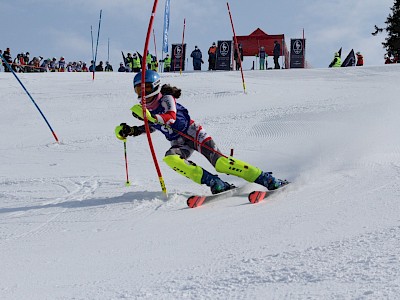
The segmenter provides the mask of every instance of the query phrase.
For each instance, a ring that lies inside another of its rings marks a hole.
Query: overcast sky
[[[17,53],[29,51],[31,56],[56,57],[64,56],[67,61],[83,61],[90,62],[92,55],[91,36],[90,29],[93,25],[93,35],[96,43],[99,14],[101,8],[103,11],[97,60],[107,60],[108,52],[108,38],[110,42],[110,61],[115,67],[122,60],[121,52],[143,51],[145,37],[153,3],[149,0],[0,0],[1,17],[0,22],[0,49],[11,48],[13,58]],[[375,24],[383,26],[395,0],[287,0],[273,1],[259,0],[233,1],[229,2],[237,35],[248,35],[258,27],[268,34],[285,34],[286,43],[290,43],[290,38],[301,38],[304,27],[306,40],[306,59],[313,68],[327,67],[333,58],[333,53],[343,46],[343,57],[352,49],[364,53],[365,65],[382,65],[385,52],[381,44],[387,36],[385,32],[375,37],[371,35]],[[232,31],[227,10],[226,0],[171,0],[169,43],[181,43],[182,37],[183,21],[186,17],[185,41],[190,53],[197,44],[205,56],[209,47],[214,41],[232,39]],[[162,37],[165,0],[159,0],[154,26],[156,37],[157,52],[161,57]],[[150,46],[150,51],[154,53],[153,37]],[[254,58],[244,58],[247,63]]]

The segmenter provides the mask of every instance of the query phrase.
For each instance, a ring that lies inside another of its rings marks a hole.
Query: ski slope
[[[161,160],[169,145],[161,133],[153,133],[152,138],[168,192],[168,200],[163,197],[145,136],[128,139],[127,148],[131,186],[126,188],[123,143],[114,137],[114,127],[123,121],[131,125],[141,125],[130,114],[130,107],[137,103],[132,86],[133,75],[126,73],[97,73],[93,82],[90,74],[74,73],[42,74],[21,74],[20,78],[44,113],[61,142],[56,144],[44,121],[18,83],[11,74],[0,73],[0,167],[0,299],[320,299],[398,299],[400,292],[400,117],[400,65],[383,66],[328,69],[245,71],[246,95],[243,91],[240,72],[169,73],[161,75],[163,82],[183,88],[181,103],[188,108],[193,119],[202,124],[214,138],[221,151],[228,154],[234,148],[234,156],[291,181],[291,186],[258,204],[250,205],[245,197],[236,197],[215,202],[196,209],[187,209],[186,198],[194,193],[209,193],[208,188],[194,183],[170,170]],[[196,153],[190,158],[210,171],[215,172],[205,158]],[[239,178],[223,175],[224,179],[237,185],[245,183]]]

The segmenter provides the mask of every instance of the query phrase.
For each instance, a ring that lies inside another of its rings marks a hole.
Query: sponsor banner
[[[182,48],[182,44],[172,44],[171,55],[171,71],[180,71],[181,67],[181,61],[182,63],[182,71],[186,70],[185,69],[186,49],[186,43],[185,45],[184,43]]]
[[[163,51],[164,53],[168,53],[168,38],[170,19],[170,0],[166,0],[165,5],[164,23],[163,36]]]
[[[231,66],[232,48],[232,41],[218,41],[217,52],[216,69],[219,70],[231,70]]]
[[[290,63],[290,68],[304,68],[305,56],[305,40],[303,39],[291,39]]]

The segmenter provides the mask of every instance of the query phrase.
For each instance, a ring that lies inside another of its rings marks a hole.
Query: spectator
[[[65,72],[66,64],[64,57],[61,56],[59,61],[58,64],[58,71],[61,72]]]
[[[274,68],[276,69],[280,69],[279,58],[281,54],[281,48],[279,43],[275,40],[274,43],[273,53],[274,57]]]
[[[260,70],[264,70],[264,67],[267,53],[266,55],[266,52],[264,46],[261,46],[259,52],[259,62]]]
[[[49,64],[49,71],[52,72],[56,72],[57,70],[57,59],[54,57],[53,57]]]
[[[16,72],[18,73],[21,72],[20,65],[19,67],[20,54],[17,54],[17,56],[14,60],[12,65],[12,69]]]
[[[25,62],[24,55],[26,54],[22,53],[21,53],[19,57],[19,62],[18,62],[19,64],[20,72],[24,72],[26,71],[25,68]]]
[[[132,64],[131,68],[132,72],[133,72],[137,73],[141,71],[141,58],[135,53],[133,53],[132,60]]]
[[[213,42],[212,46],[209,48],[208,53],[209,57],[208,59],[209,65],[208,70],[216,70],[216,64],[217,48],[215,42]]]
[[[235,47],[234,55],[235,65],[236,70],[239,70],[241,66],[241,62],[243,61],[243,49],[241,44],[238,45],[238,51]],[[239,50],[239,55],[238,53]]]
[[[3,57],[6,62],[11,66],[12,62],[12,60],[10,48],[6,48],[6,49],[3,54]],[[4,71],[7,72],[11,72],[7,66],[5,62],[3,62]]]
[[[28,65],[30,61],[30,53],[28,52],[26,52],[24,56],[24,59],[25,63],[23,64]]]
[[[100,60],[99,66],[98,64],[95,68],[95,71],[99,71],[100,72],[104,71],[103,64],[102,60],[101,62]]]
[[[27,53],[23,53],[23,57],[24,65],[25,66],[24,69],[25,72],[31,72],[32,70],[31,66],[30,68],[29,65],[31,60],[30,59],[29,54],[30,56],[29,52],[25,52]]]
[[[32,72],[40,72],[40,59],[38,57],[34,57],[29,63],[29,70]]]
[[[119,67],[118,72],[126,72],[126,69],[123,62],[121,62]]]
[[[146,59],[147,69],[150,70],[152,69],[152,62],[153,56],[148,52],[147,51]]]
[[[89,72],[93,72],[95,70],[94,66],[94,62],[95,61],[91,60],[91,65],[89,67]]]
[[[127,53],[127,57],[125,59],[125,66],[126,72],[131,72],[133,68],[133,61],[134,61],[131,53]],[[134,53],[134,57],[136,57],[136,53]]]
[[[66,68],[67,72],[73,72],[74,70],[74,69],[71,62],[68,62],[67,67]]]
[[[88,72],[89,70],[87,67],[87,65],[84,61],[82,64],[82,72]]]
[[[158,71],[158,63],[157,58],[156,56],[152,56],[151,67],[150,69],[156,72]]]
[[[332,61],[329,66],[330,68],[333,67],[341,67],[341,60],[340,56],[338,52],[337,51],[334,55],[334,59]]]
[[[76,67],[75,71],[78,72],[82,72],[82,62],[80,61],[76,63]]]
[[[193,59],[193,69],[196,70],[201,70],[201,64],[205,62],[202,59],[202,54],[200,50],[197,46],[194,47],[196,48],[192,51],[191,56]]]
[[[363,66],[364,62],[363,59],[363,55],[359,52],[357,52],[356,55],[357,60],[356,65],[357,66]]]
[[[168,53],[165,58],[162,60],[160,60],[161,63],[162,61],[164,65],[163,67],[163,71],[166,72],[170,72],[171,68],[171,59]]]
[[[110,65],[108,61],[106,61],[106,65],[104,71],[109,72],[113,72],[113,68],[112,65]]]
[[[40,72],[48,72],[48,67],[51,60],[50,59],[49,57],[48,59],[44,60],[42,64],[40,66]]]
[[[72,62],[72,72],[78,72],[78,63],[76,62]]]

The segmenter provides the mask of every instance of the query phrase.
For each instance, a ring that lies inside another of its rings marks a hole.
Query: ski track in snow
[[[340,298],[353,299],[379,298],[394,299],[398,296],[400,268],[400,261],[397,253],[397,242],[400,237],[400,226],[381,231],[369,233],[335,242],[328,245],[309,248],[300,251],[294,250],[264,256],[262,247],[259,254],[252,257],[245,253],[240,253],[244,258],[237,260],[237,255],[232,255],[222,258],[212,266],[205,266],[194,268],[173,270],[173,274],[191,274],[177,276],[173,279],[160,282],[145,291],[141,290],[137,299],[153,297],[163,299],[163,295],[170,295],[166,298],[214,299],[222,299],[228,295],[230,299],[263,299],[259,295],[264,295],[271,299],[336,299]],[[301,286],[319,286],[320,292],[299,292]],[[339,253],[341,258],[339,261],[329,259]],[[379,292],[370,286],[380,286]],[[350,284],[357,284],[357,288],[352,288]],[[210,291],[204,298],[204,290]],[[375,270],[384,270],[379,273]]]
[[[397,299],[400,294],[400,213],[398,203],[400,196],[400,138],[398,134],[400,104],[398,100],[398,66],[384,67],[256,72],[246,72],[247,94],[243,93],[238,72],[208,72],[161,75],[164,81],[183,88],[182,103],[190,109],[192,117],[212,135],[221,151],[228,154],[232,148],[235,156],[293,182],[286,189],[253,206],[243,196],[218,201],[193,210],[186,207],[186,198],[193,194],[209,192],[207,187],[195,185],[167,168],[161,159],[169,145],[158,133],[152,137],[170,197],[164,200],[144,136],[128,140],[127,147],[131,187],[125,187],[123,147],[115,140],[113,129],[118,123],[140,124],[130,116],[129,108],[138,101],[133,98],[129,74],[98,74],[94,83],[82,74],[42,74],[21,74],[22,79],[43,110],[55,124],[61,143],[55,144],[39,119],[11,77],[0,82],[3,92],[1,96],[7,113],[2,112],[4,135],[0,148],[2,171],[0,178],[0,268],[7,271],[0,274],[0,298],[15,299]],[[206,159],[195,153],[192,160],[213,172]],[[244,181],[221,174],[225,180],[240,185]]]

